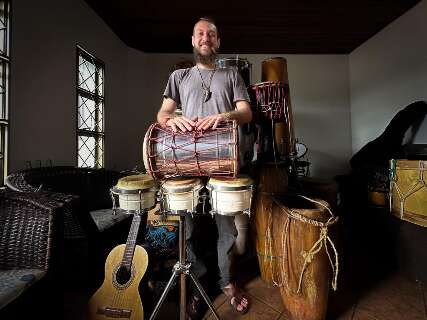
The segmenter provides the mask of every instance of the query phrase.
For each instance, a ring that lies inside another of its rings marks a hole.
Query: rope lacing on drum
[[[300,273],[298,284],[297,293],[301,293],[303,279],[305,271],[314,258],[321,250],[324,247],[331,266],[333,277],[331,283],[333,290],[337,290],[337,284],[339,269],[339,262],[337,249],[328,234],[328,228],[338,221],[338,217],[334,216],[329,207],[320,202],[301,195],[299,196],[307,200],[320,205],[326,209],[330,213],[330,218],[325,222],[319,221],[305,217],[295,210],[290,209],[286,210],[280,202],[273,196],[272,199],[278,206],[288,217],[282,235],[282,243],[284,250],[284,257],[288,257],[288,245],[287,240],[289,232],[289,227],[291,219],[303,222],[320,228],[319,238],[310,249],[311,250],[301,252],[301,254],[304,259],[303,267]],[[270,261],[270,265],[272,268],[272,276],[273,284],[280,287],[289,283],[288,273],[286,271],[286,259],[283,257],[281,267],[282,275],[282,279],[280,283],[274,279],[274,266]],[[265,238],[267,242],[269,238],[269,242],[270,255],[272,250],[271,245],[271,231],[267,230],[268,237]],[[335,259],[333,260],[329,251],[328,246],[330,246],[333,250]],[[290,290],[289,285],[286,285],[287,289]],[[268,218],[271,219],[271,213]]]
[[[419,168],[418,178],[413,186],[404,194],[401,189],[397,183],[396,173],[394,170],[396,170],[396,163],[393,159],[392,165],[392,172],[390,182],[390,190],[393,190],[393,186],[394,187],[399,197],[400,213],[400,219],[404,219],[403,214],[404,216],[404,206],[406,199],[423,188],[427,188],[427,184],[424,178],[424,171],[427,170],[424,165],[424,161],[419,161]],[[392,193],[391,191],[390,202],[390,210],[392,210],[392,204],[391,206],[392,198]]]
[[[148,156],[151,160],[149,162],[149,171],[153,173],[157,178],[169,178],[177,176],[187,175],[202,176],[211,174],[216,175],[231,175],[235,173],[232,169],[227,170],[228,166],[232,166],[227,162],[232,162],[236,159],[229,159],[224,157],[220,158],[218,153],[218,159],[208,160],[206,154],[214,152],[220,149],[228,149],[233,142],[225,141],[220,143],[218,139],[211,139],[211,142],[208,138],[225,134],[230,131],[230,127],[218,127],[213,131],[194,130],[190,132],[182,132],[180,131],[174,132],[169,128],[165,128],[157,124],[150,131],[156,129],[160,134],[154,137],[150,137],[149,141],[154,144],[158,144],[160,147],[148,150]],[[187,136],[191,135],[189,139],[185,142],[178,143],[176,138],[179,136]],[[201,150],[197,150],[197,146],[202,137],[204,146],[209,146]],[[179,150],[189,155],[187,156],[176,156]],[[216,168],[212,174],[208,169],[212,167]],[[165,156],[170,152],[172,155],[168,160]],[[195,165],[192,165],[194,159]],[[154,166],[152,163],[154,159]]]

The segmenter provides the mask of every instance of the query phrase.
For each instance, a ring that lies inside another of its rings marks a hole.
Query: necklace
[[[211,93],[210,88],[213,76],[216,71],[216,67],[210,75],[209,82],[207,86],[205,83],[203,77],[198,66],[196,64],[196,67],[201,78],[202,84],[201,84],[203,92],[204,92],[204,98],[203,102],[207,102],[211,97],[212,95],[212,91]]]

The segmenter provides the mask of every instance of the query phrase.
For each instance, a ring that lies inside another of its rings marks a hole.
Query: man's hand
[[[227,120],[226,114],[216,114],[218,115],[213,115],[200,119],[197,122],[197,130],[206,130],[210,128],[215,129],[217,128],[218,124]]]
[[[197,118],[194,118],[190,119],[183,116],[179,117],[176,117],[170,118],[166,121],[165,125],[172,128],[173,131],[176,132],[179,130],[183,132],[192,131],[196,126],[196,124]]]

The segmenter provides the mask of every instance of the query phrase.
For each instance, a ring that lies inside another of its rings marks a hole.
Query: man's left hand
[[[197,130],[206,130],[210,128],[214,129],[222,122],[226,121],[227,119],[225,115],[223,114],[218,114],[216,115],[212,115],[198,120],[196,126]]]

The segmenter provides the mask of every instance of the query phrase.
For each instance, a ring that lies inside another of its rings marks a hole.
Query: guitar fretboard
[[[137,214],[134,214],[131,226],[127,240],[125,249],[122,260],[122,266],[126,267],[128,270],[131,267],[134,254],[135,247],[139,228],[141,220],[141,215]]]

